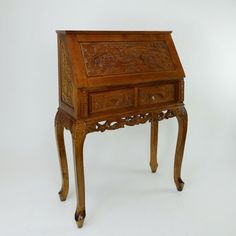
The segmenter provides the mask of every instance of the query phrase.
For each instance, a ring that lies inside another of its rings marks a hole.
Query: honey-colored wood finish
[[[72,138],[77,200],[75,217],[78,227],[82,227],[86,216],[85,201],[85,191],[83,150],[86,134],[93,132],[100,132],[151,122],[150,166],[152,172],[156,172],[158,166],[157,159],[158,124],[161,120],[176,117],[178,121],[179,127],[174,166],[174,179],[177,189],[181,192],[184,183],[181,178],[181,168],[187,129],[187,113],[183,103],[184,97],[184,72],[169,31],[155,31],[151,32],[135,31],[57,31],[58,35],[59,92],[59,107],[55,119],[55,127],[60,166],[62,175],[62,186],[59,194],[62,201],[66,200],[69,188],[68,168],[63,133],[65,128],[71,131]]]
[[[157,159],[157,151],[158,135],[158,121],[156,119],[152,119],[151,122],[151,143],[150,141],[151,146],[150,151],[151,151],[150,156],[150,164],[151,170],[154,174],[156,171],[158,166]]]
[[[60,115],[58,115],[59,113],[58,112],[55,118],[55,128],[57,145],[58,149],[59,161],[61,170],[62,178],[62,186],[60,192],[59,190],[59,194],[61,201],[65,201],[66,200],[69,189],[69,177],[67,160],[65,147],[64,140],[64,128],[62,122],[61,123],[58,117]]]
[[[176,113],[176,117],[178,121],[179,128],[178,133],[178,137],[177,141],[175,157],[174,168],[174,177],[175,183],[177,187],[178,191],[182,191],[184,184],[183,180],[181,178],[181,169],[183,156],[185,143],[187,131],[187,124],[188,120],[187,113],[186,109],[184,107],[180,107],[177,111]]]
[[[77,200],[77,206],[75,214],[75,219],[79,228],[83,226],[84,219],[86,215],[85,208],[85,193],[84,174],[83,153],[83,147],[86,134],[86,124],[83,122],[78,122],[78,123],[74,125],[72,130],[72,134],[73,140],[72,138],[73,146],[74,159],[75,177],[76,188]]]

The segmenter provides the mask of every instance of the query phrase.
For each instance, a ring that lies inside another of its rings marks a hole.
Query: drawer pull
[[[174,102],[175,101],[176,93],[176,84],[174,83],[170,83],[166,84],[163,84],[154,86],[146,87],[140,87],[139,90],[139,104],[140,106],[151,105],[156,105],[164,103]]]

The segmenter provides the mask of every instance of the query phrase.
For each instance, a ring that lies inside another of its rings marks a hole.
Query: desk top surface
[[[173,32],[171,31],[117,31],[99,30],[101,31],[97,30],[58,30],[55,32],[59,33],[70,34],[148,34],[146,35],[155,34],[169,34]]]

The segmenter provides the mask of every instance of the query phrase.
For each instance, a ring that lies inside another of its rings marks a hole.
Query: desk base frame
[[[113,130],[127,126],[131,126],[145,123],[149,121],[151,124],[150,167],[152,172],[156,172],[158,166],[157,157],[158,127],[158,122],[165,119],[176,117],[178,122],[178,135],[176,147],[174,166],[174,181],[178,191],[182,191],[184,184],[181,177],[181,169],[187,130],[187,123],[188,121],[187,112],[183,104],[166,110],[158,110],[149,112],[145,112],[141,114],[135,114],[117,118],[109,118],[105,120],[77,120],[71,117],[61,110],[59,108],[55,118],[55,127],[58,150],[62,179],[62,185],[59,194],[61,201],[65,201],[67,197],[69,189],[69,180],[68,167],[64,139],[64,129],[70,130],[72,137],[74,164],[76,184],[77,202],[75,217],[78,227],[82,227],[83,225],[86,214],[85,205],[85,192],[84,175],[83,150],[84,142],[87,134],[93,132],[103,132],[106,130]]]

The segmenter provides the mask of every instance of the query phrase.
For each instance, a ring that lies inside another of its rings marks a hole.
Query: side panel
[[[75,85],[74,84],[74,76],[72,68],[70,55],[68,49],[68,45],[65,34],[58,34],[58,61],[59,83],[59,103],[60,107],[74,117],[76,116],[77,107],[76,102],[76,96],[77,90]]]

